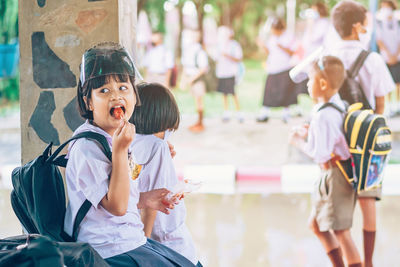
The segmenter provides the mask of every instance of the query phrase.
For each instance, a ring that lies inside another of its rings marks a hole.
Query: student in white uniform
[[[351,158],[342,128],[344,117],[343,113],[326,104],[331,103],[344,110],[345,106],[338,93],[339,89],[343,83],[345,76],[344,64],[336,57],[326,56],[312,63],[309,73],[308,92],[316,104],[313,110],[312,119],[309,126],[301,127],[291,135],[291,143],[299,148],[314,160],[321,167],[321,174],[314,187],[312,211],[310,219],[310,227],[321,242],[333,266],[344,266],[342,252],[349,267],[361,267],[361,259],[350,232],[356,200],[356,194],[352,187],[347,181],[336,164],[336,160],[346,160]]]
[[[203,123],[204,109],[204,103],[203,99],[206,92],[206,85],[202,77],[207,73],[209,64],[207,54],[200,43],[200,35],[198,32],[194,32],[192,42],[183,47],[183,51],[181,60],[183,68],[183,73],[181,82],[181,86],[185,89],[190,88],[191,93],[194,97],[195,101],[196,110],[198,114],[198,121],[193,125],[189,127],[189,130],[193,132],[202,132],[205,128]]]
[[[287,31],[284,22],[281,18],[275,18],[272,23],[271,28],[271,35],[264,44],[260,44],[268,56],[266,63],[268,76],[267,77],[264,92],[263,105],[257,118],[257,122],[267,122],[270,116],[270,107],[284,107],[282,118],[285,123],[288,121],[290,115],[289,112],[289,106],[297,103],[297,93],[295,89],[295,85],[289,77],[289,70],[292,68],[291,59],[295,51],[295,40],[293,35]]]
[[[135,266],[194,266],[189,260],[172,250],[156,241],[146,238],[143,232],[143,225],[140,218],[139,209],[144,208],[153,208],[168,214],[168,208],[172,208],[172,204],[166,203],[165,198],[169,191],[164,188],[143,193],[139,192],[137,176],[133,175],[134,168],[132,152],[132,142],[135,136],[135,127],[127,121],[140,101],[134,85],[135,81],[135,69],[134,64],[126,50],[116,43],[102,43],[86,51],[82,57],[81,72],[77,92],[78,105],[81,116],[88,120],[75,131],[74,135],[84,132],[92,132],[100,134],[105,137],[112,152],[112,161],[107,157],[98,143],[88,139],[81,138],[70,144],[68,150],[68,162],[66,168],[66,181],[69,200],[64,223],[64,231],[71,235],[75,218],[79,209],[86,200],[90,201],[91,207],[78,228],[77,241],[89,243],[112,267]]]
[[[229,121],[230,117],[228,110],[229,103],[228,102],[228,95],[232,95],[234,102],[237,115],[239,122],[243,122],[243,117],[240,112],[240,107],[238,98],[235,92],[236,77],[238,73],[239,69],[239,65],[242,60],[243,54],[242,49],[239,43],[233,39],[234,37],[234,33],[232,29],[222,25],[219,29],[220,35],[226,35],[226,39],[225,36],[221,36],[220,41],[218,45],[218,54],[216,64],[216,75],[218,79],[217,91],[223,93],[224,108],[223,121],[225,122]]]
[[[172,70],[174,66],[174,59],[172,54],[163,43],[163,35],[158,32],[152,34],[152,45],[146,53],[144,58],[143,65],[146,71],[145,78],[147,82],[156,82],[168,87],[171,76]]]
[[[384,59],[394,80],[397,85],[397,90],[393,93],[392,97],[394,100],[393,106],[391,108],[391,114],[396,115],[400,115],[400,21],[394,17],[394,12],[397,8],[395,2],[391,0],[385,0],[381,2],[381,8],[379,11],[379,17],[377,21],[377,27],[376,31],[377,35],[377,41],[380,52]]]
[[[156,189],[165,188],[172,190],[178,181],[174,166],[167,141],[170,134],[178,128],[180,120],[180,116],[178,107],[172,94],[168,89],[158,84],[146,83],[138,85],[138,93],[141,100],[141,106],[136,108],[131,119],[132,123],[136,126],[136,137],[133,143],[133,153],[137,164],[141,165],[141,171],[138,178],[139,184],[138,188],[140,192],[146,192]],[[141,209],[141,215],[144,226],[145,235],[159,242],[181,254],[198,266],[201,266],[197,258],[193,240],[189,231],[185,223],[186,217],[186,209],[182,199],[169,214],[169,216],[152,209]]]
[[[336,56],[341,59],[346,69],[349,69],[363,49],[362,39],[368,38],[367,34],[366,25],[367,19],[366,15],[367,11],[364,6],[354,1],[340,1],[334,8],[332,12],[332,22],[337,32],[342,39],[335,49],[329,51],[329,54]],[[395,89],[395,84],[383,59],[378,53],[372,52],[367,57],[356,78],[359,82],[370,105],[376,114],[383,114],[385,106],[385,96]],[[381,199],[381,188],[363,192],[357,196],[358,198],[363,217],[364,251],[364,263],[366,267],[372,266],[372,259],[375,241],[376,223],[376,207],[375,200]]]

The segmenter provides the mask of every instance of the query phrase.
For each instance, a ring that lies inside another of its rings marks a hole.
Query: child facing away
[[[338,57],[343,63],[346,69],[350,67],[364,48],[363,40],[368,39],[366,26],[367,24],[366,8],[358,2],[347,0],[336,4],[332,11],[332,22],[341,39],[329,52],[330,55]],[[392,77],[381,55],[375,52],[371,52],[365,60],[356,78],[359,82],[371,108],[378,114],[383,114],[385,109],[385,97],[396,87]],[[365,267],[373,267],[373,255],[376,231],[376,200],[380,200],[382,192],[382,188],[380,187],[375,189],[361,192],[357,196],[361,208],[363,219],[364,261]]]
[[[309,72],[308,92],[316,104],[313,110],[312,119],[309,126],[304,126],[293,133],[291,137],[291,143],[296,146],[312,158],[321,167],[321,175],[315,184],[313,196],[313,206],[309,226],[321,242],[331,261],[334,266],[344,266],[342,251],[349,266],[361,266],[360,256],[350,234],[350,229],[352,225],[353,214],[356,201],[356,193],[336,165],[335,160],[349,160],[350,155],[342,128],[344,115],[331,107],[322,108],[324,104],[330,102],[345,110],[345,106],[338,93],[345,77],[345,72],[343,64],[338,58],[331,56],[326,56],[313,63]]]
[[[257,118],[257,122],[266,122],[269,120],[271,107],[284,107],[282,117],[283,122],[287,123],[290,116],[289,106],[297,103],[297,92],[295,88],[295,85],[289,77],[289,72],[292,67],[291,60],[292,57],[295,52],[295,41],[294,37],[290,32],[286,30],[286,26],[282,18],[274,18],[271,27],[271,35],[265,43],[261,43],[258,40],[258,45],[262,47],[267,55],[267,60],[266,62],[268,75],[265,84],[263,101],[261,110]]]
[[[68,163],[66,167],[66,179],[69,201],[66,214],[64,228],[68,235],[72,233],[73,223],[78,210],[86,199],[92,204],[90,209],[80,225],[77,241],[89,243],[111,266],[194,266],[187,259],[174,251],[155,241],[146,238],[143,232],[143,225],[140,218],[139,209],[144,208],[153,208],[169,214],[168,208],[174,207],[163,200],[169,191],[165,189],[159,189],[144,193],[140,193],[137,187],[139,183],[132,174],[132,144],[135,134],[135,126],[127,121],[140,101],[134,84],[135,80],[135,69],[133,61],[125,49],[114,43],[102,43],[86,51],[82,57],[81,72],[77,93],[80,114],[87,121],[75,131],[74,135],[87,131],[98,133],[105,137],[112,151],[112,163],[106,156],[99,145],[94,141],[81,138],[70,144],[68,151]]]
[[[156,83],[146,83],[138,85],[138,93],[141,100],[141,106],[137,107],[134,112],[131,121],[136,127],[137,134],[133,143],[133,151],[136,163],[142,166],[138,179],[139,192],[145,192],[162,188],[173,189],[178,182],[177,177],[167,142],[169,135],[178,128],[180,121],[180,115],[178,107],[172,94],[168,89],[161,85]],[[182,199],[168,215],[162,213],[150,208],[143,208],[141,212],[145,235],[159,242],[181,254],[198,266],[202,266],[197,258],[193,240],[189,231],[185,223],[186,215],[186,209]]]

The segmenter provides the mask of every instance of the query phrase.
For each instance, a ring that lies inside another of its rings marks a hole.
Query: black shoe
[[[257,118],[256,121],[261,123],[265,123],[268,122],[269,118],[270,117],[265,117],[261,118]]]

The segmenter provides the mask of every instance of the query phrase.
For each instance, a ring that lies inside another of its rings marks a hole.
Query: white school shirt
[[[308,155],[319,165],[328,161],[332,158],[332,153],[344,160],[348,159],[351,156],[345,138],[343,131],[343,126],[344,114],[332,107],[327,107],[319,111],[318,110],[323,104],[314,105],[312,117],[308,131],[307,141],[303,149],[307,155]],[[337,105],[345,111],[345,106],[338,93],[336,94],[328,101]]]
[[[195,76],[199,73],[201,69],[208,68],[208,58],[207,54],[199,43],[193,43],[195,44],[190,44],[186,46],[183,50],[183,54],[181,60],[183,68],[184,73],[189,76]]]
[[[289,70],[292,66],[291,61],[291,56],[279,47],[278,44],[282,46],[290,49],[295,50],[296,43],[293,35],[286,31],[279,36],[275,35],[270,35],[270,37],[266,40],[265,45],[269,51],[269,53],[266,61],[267,69],[268,74],[274,74]]]
[[[314,20],[310,26],[306,29],[303,39],[303,44],[305,51],[305,52],[306,57],[323,45],[324,43],[325,38],[330,28],[330,22],[328,18],[319,18],[315,20]]]
[[[87,242],[104,258],[111,257],[134,249],[146,243],[147,240],[143,231],[143,226],[137,206],[140,194],[137,187],[137,180],[130,180],[130,194],[128,206],[126,214],[122,216],[115,216],[110,213],[99,204],[108,191],[109,181],[112,167],[111,163],[105,155],[97,142],[82,138],[69,145],[68,152],[68,161],[66,169],[66,181],[69,200],[66,213],[64,230],[71,235],[72,233],[73,223],[78,210],[86,199],[90,201],[92,206],[83,220],[80,225],[78,237],[78,242]],[[111,148],[112,144],[112,137],[100,128],[93,125],[87,121],[75,131],[74,135],[84,131],[96,132],[105,136]],[[132,146],[129,149],[131,152]]]
[[[148,72],[158,74],[165,74],[168,70],[173,68],[174,66],[174,61],[172,53],[165,47],[166,46],[162,44],[157,46],[150,48],[148,52],[146,53],[144,58],[143,65],[147,70]]]
[[[400,62],[400,53],[398,53],[400,45],[400,30],[399,21],[393,18],[390,20],[387,19],[383,20],[379,20],[377,24],[376,32],[377,36],[377,40],[379,40],[383,42],[386,47],[390,52],[390,53],[394,55],[397,54],[397,58]],[[386,51],[380,51],[380,53],[383,57],[386,63],[389,61],[389,57]]]
[[[140,192],[146,192],[154,189],[165,188],[172,190],[174,186],[178,181],[167,141],[166,142],[168,131],[166,131],[164,140],[152,135],[146,135],[136,134],[133,144],[133,152],[135,157],[136,163],[142,166],[138,179],[139,188]],[[171,210],[169,215],[157,211],[157,213],[152,232],[151,238],[167,246],[184,256],[196,265],[198,261],[193,241],[190,233],[185,223],[186,217],[186,210],[183,199]]]
[[[229,55],[238,59],[242,59],[243,55],[242,49],[240,45],[237,41],[233,40],[229,40],[224,46],[219,47],[216,67],[216,76],[219,78],[229,78],[234,77],[237,75],[239,68],[239,62],[236,62],[225,56],[224,57],[224,53]]]
[[[390,73],[381,55],[375,52],[371,52],[366,59],[363,64],[356,79],[360,84],[372,109],[376,109],[376,102],[375,97],[379,97],[384,96],[395,89],[396,86]],[[336,56],[343,62],[345,69],[349,69],[360,53],[362,51],[363,47],[360,41],[348,40],[341,40],[335,48],[328,51],[326,54]]]

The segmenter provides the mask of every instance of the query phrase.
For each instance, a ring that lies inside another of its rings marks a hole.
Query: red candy
[[[114,108],[113,112],[113,116],[117,119],[119,119],[123,118],[124,114],[124,113],[121,107],[116,107],[118,108]]]

